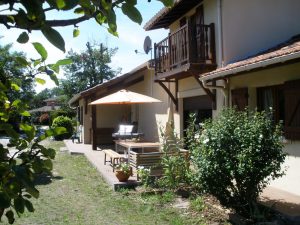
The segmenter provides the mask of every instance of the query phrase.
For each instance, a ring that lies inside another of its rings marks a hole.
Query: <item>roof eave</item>
[[[271,59],[267,59],[262,61],[234,68],[223,71],[217,72],[214,74],[200,77],[200,80],[206,82],[222,79],[233,75],[238,75],[238,74],[254,70],[255,69],[267,67],[276,64],[285,63],[285,62],[300,58],[300,52],[295,52],[297,53],[292,53],[287,55],[276,57]]]

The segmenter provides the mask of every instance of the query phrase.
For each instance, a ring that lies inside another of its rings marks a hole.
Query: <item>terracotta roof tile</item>
[[[276,58],[281,57],[287,56],[296,53],[300,53],[300,35],[297,35],[292,38],[286,42],[282,43],[267,50],[259,53],[246,59],[226,65],[226,66],[222,67],[210,72],[201,75],[202,79],[204,77],[208,77],[210,76],[219,74],[219,73],[244,67],[249,65],[259,63],[264,61],[276,59]],[[238,71],[241,72],[243,71]]]

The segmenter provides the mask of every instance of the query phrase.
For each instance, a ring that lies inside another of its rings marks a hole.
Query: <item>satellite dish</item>
[[[144,50],[147,55],[152,48],[152,42],[149,36],[146,36],[146,37],[144,41]]]

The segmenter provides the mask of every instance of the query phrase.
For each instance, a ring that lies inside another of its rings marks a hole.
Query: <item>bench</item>
[[[107,162],[110,162],[110,164],[113,168],[113,173],[115,169],[115,166],[119,164],[123,161],[124,161],[125,157],[110,149],[107,149],[103,150],[103,151],[105,155],[104,156],[104,164],[105,166]],[[107,160],[107,155],[109,158],[109,160]]]
[[[130,152],[129,157],[129,161],[130,165],[136,169],[140,166],[142,166],[146,168],[151,168],[151,176],[162,176],[163,174],[163,168],[161,164],[162,156],[166,153],[160,152],[156,152],[138,153],[131,151]],[[180,149],[180,155],[185,158],[185,159],[188,164],[189,158],[189,151],[184,149]],[[175,155],[179,153],[177,152],[171,152],[166,154],[170,155]],[[139,179],[138,175],[137,174],[137,179]]]

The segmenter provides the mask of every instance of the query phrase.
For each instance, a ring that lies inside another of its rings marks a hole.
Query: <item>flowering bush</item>
[[[192,152],[192,159],[196,170],[195,177],[202,190],[216,196],[224,206],[234,208],[237,212],[250,217],[251,212],[256,205],[257,197],[270,180],[280,177],[284,174],[281,170],[281,166],[285,159],[285,154],[282,150],[281,138],[282,134],[281,130],[279,126],[275,126],[269,114],[264,112],[249,112],[251,111],[238,112],[233,109],[224,109],[217,118],[205,122],[202,131],[197,131],[200,135],[198,140],[190,144]],[[195,134],[190,138],[195,139]]]
[[[46,113],[42,114],[39,118],[39,120],[40,124],[45,125],[49,125],[50,121],[50,118],[48,113]]]
[[[143,185],[147,186],[151,185],[151,181],[150,176],[151,170],[150,168],[146,168],[143,166],[139,166],[137,172],[138,176],[140,180]]]

